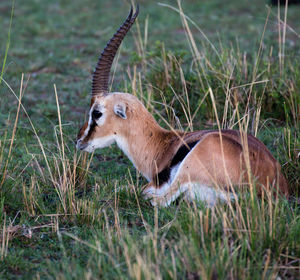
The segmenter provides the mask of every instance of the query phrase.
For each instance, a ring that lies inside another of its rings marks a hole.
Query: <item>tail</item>
[[[280,172],[278,180],[278,186],[281,193],[288,199],[289,197],[289,187],[287,181],[282,173],[283,172]]]
[[[289,197],[289,187],[286,179],[282,173],[280,164],[278,163],[276,164],[277,174],[277,185],[279,189],[279,193],[283,195],[288,199]]]

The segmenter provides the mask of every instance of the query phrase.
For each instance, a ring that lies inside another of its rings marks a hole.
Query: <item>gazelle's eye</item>
[[[94,120],[98,119],[102,116],[102,112],[98,111],[99,110],[94,110],[92,113],[92,117]]]

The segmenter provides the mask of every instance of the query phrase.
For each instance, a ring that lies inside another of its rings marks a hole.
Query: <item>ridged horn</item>
[[[108,86],[111,67],[115,56],[118,49],[122,41],[133,24],[139,12],[139,7],[137,4],[136,12],[132,17],[133,11],[132,5],[130,12],[128,16],[124,22],[113,36],[108,42],[106,46],[100,56],[97,65],[93,74],[92,89],[92,96],[104,95],[108,95]]]

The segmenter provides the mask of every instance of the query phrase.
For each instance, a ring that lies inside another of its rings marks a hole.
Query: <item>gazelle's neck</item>
[[[144,107],[143,110],[138,113],[140,114],[131,116],[130,123],[131,129],[128,129],[116,137],[116,142],[119,147],[127,156],[139,171],[150,181],[162,168],[162,167],[168,163],[168,159],[166,155],[171,148],[171,139],[174,138],[174,133],[170,131],[166,130],[159,126],[149,112]]]

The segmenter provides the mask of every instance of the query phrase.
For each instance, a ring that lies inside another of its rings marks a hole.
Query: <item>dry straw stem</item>
[[[22,74],[20,89],[20,91],[18,101],[18,106],[16,115],[13,129],[11,139],[8,153],[6,162],[3,173],[1,182],[0,183],[0,188],[1,188],[6,178],[6,174],[8,166],[11,160],[11,154],[15,138],[15,135],[17,127],[19,116],[20,109],[21,105],[21,102],[23,94],[22,92],[23,86],[23,81],[24,75]]]
[[[50,181],[54,186],[61,203],[61,205],[65,214],[70,213],[69,211],[75,215],[74,211],[75,193],[75,186],[77,169],[82,169],[79,165],[81,157],[77,158],[76,154],[75,152],[73,166],[65,156],[65,145],[63,137],[62,123],[56,86],[54,84],[54,90],[56,99],[57,111],[59,123],[60,141],[56,135],[58,149],[59,151],[60,157],[52,156],[47,155],[45,149],[33,123],[26,109],[22,103],[22,98],[24,94],[23,84],[24,76],[22,74],[19,98],[9,84],[2,77],[2,80],[18,101],[18,107],[11,139],[10,142],[10,146],[4,171],[0,186],[3,185],[8,165],[11,159],[14,140],[21,107],[25,114],[32,128],[42,153],[50,177]],[[24,200],[33,205],[38,206],[33,197],[32,191],[36,188],[32,186],[30,190],[29,198],[26,194],[26,190],[23,190],[24,195]],[[83,164],[86,165],[85,172],[85,177],[88,171],[92,158],[86,163],[86,154],[83,157]],[[52,159],[55,164],[55,170],[52,170],[48,161]],[[46,181],[45,175],[43,169],[39,168],[42,178]],[[37,182],[32,176],[32,184],[37,183]],[[32,205],[30,212],[34,214],[34,208]],[[35,159],[38,168],[41,164]],[[63,174],[60,173],[60,165],[63,169]],[[58,174],[59,181],[55,178],[58,178],[53,174]]]
[[[170,5],[162,3],[159,3],[159,5],[169,8],[175,11],[180,14],[181,19],[183,27],[184,27],[188,43],[189,43],[190,49],[193,55],[196,66],[195,69],[196,71],[203,90],[205,91],[206,86],[204,85],[203,78],[204,77],[206,83],[209,88],[209,84],[207,78],[206,72],[202,61],[205,60],[206,63],[212,68],[211,64],[208,59],[206,59],[205,55],[201,55],[200,51],[199,51],[193,35],[189,27],[188,22],[190,22],[199,32],[212,49],[217,56],[221,65],[223,69],[224,68],[223,61],[218,51],[211,41],[209,39],[198,25],[191,19],[186,15],[184,13],[181,5],[181,1],[177,0],[178,8],[178,9]],[[205,49],[205,45],[203,43],[202,45],[203,49]]]
[[[13,0],[12,3],[11,11],[10,16],[10,20],[9,24],[8,35],[6,43],[6,48],[4,56],[2,68],[1,72],[0,81],[0,85],[1,85],[3,77],[5,70],[6,62],[10,45],[11,32],[13,17],[14,14],[15,0]]]
[[[258,76],[257,74],[260,60],[261,58],[263,43],[264,38],[266,29],[268,22],[270,13],[270,9],[269,7],[268,11],[264,26],[264,28],[261,36],[260,43],[257,55],[256,56],[254,67],[252,75],[252,81],[250,85],[250,89],[249,93],[248,100],[246,107],[246,111],[247,110],[250,102],[250,99],[251,97],[254,84],[257,80]],[[257,99],[255,95],[253,99],[255,100]]]
[[[74,152],[72,160],[66,157],[65,150],[66,145],[64,140],[63,127],[56,85],[54,83],[54,90],[56,101],[58,121],[58,125],[60,137],[58,137],[56,129],[54,130],[56,138],[59,157],[53,155],[52,159],[54,163],[54,172],[57,179],[52,181],[60,201],[64,215],[82,216],[86,216],[88,220],[93,221],[101,214],[95,210],[92,203],[84,200],[79,200],[75,198],[75,190],[78,186],[81,180],[85,178],[89,172],[89,167],[93,157],[93,153],[88,161],[88,154],[81,154],[77,158],[77,151]],[[78,180],[77,175],[81,175]],[[59,214],[61,209],[58,209]]]
[[[18,101],[20,104],[20,106],[25,114],[33,130],[34,134],[36,137],[40,148],[42,152],[45,163],[46,163],[47,169],[51,178],[52,183],[54,180],[48,160],[44,147],[39,136],[38,135],[34,125],[26,109],[23,105],[19,99],[19,98],[11,87],[6,81],[6,80],[2,78],[2,80],[8,88],[10,91]],[[23,79],[23,78],[21,80],[21,84]],[[23,77],[23,73],[22,76]]]
[[[6,213],[4,213],[2,229],[1,242],[1,248],[0,252],[1,256],[0,255],[0,259],[2,262],[7,255],[8,249],[8,244],[10,237],[10,232],[7,228],[6,223]]]

